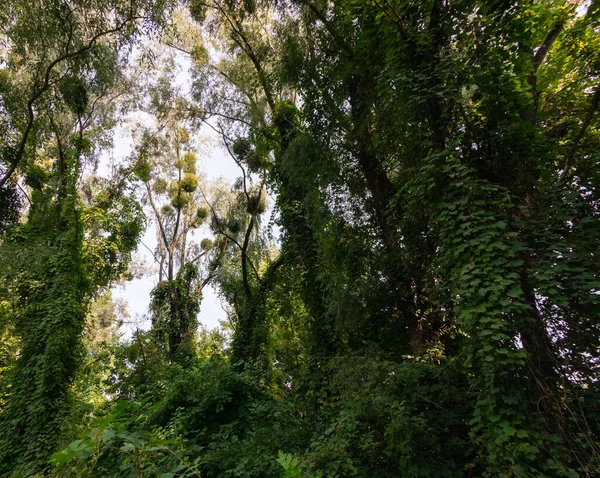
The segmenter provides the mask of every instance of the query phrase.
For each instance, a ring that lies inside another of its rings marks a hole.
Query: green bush
[[[106,415],[96,420],[84,436],[53,456],[56,473],[66,476],[112,477],[123,476],[138,469],[141,476],[162,476],[165,472],[178,476],[224,477],[229,476],[262,477],[279,477],[281,473],[276,458],[279,449],[297,449],[293,438],[297,420],[286,406],[266,394],[250,376],[234,372],[227,361],[218,354],[189,369],[173,365],[163,371],[159,380],[165,386],[159,395],[136,401],[116,401]]]

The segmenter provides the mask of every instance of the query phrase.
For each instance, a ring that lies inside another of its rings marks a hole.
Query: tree
[[[584,136],[594,144],[593,121],[598,105],[595,84],[565,87],[565,59],[574,77],[584,72],[596,79],[595,46],[584,40],[592,31],[598,9],[572,4],[496,4],[428,2],[418,7],[408,3],[356,2],[212,2],[192,4],[191,14],[211,32],[219,28],[231,58],[201,71],[211,70],[249,100],[244,119],[248,121],[259,96],[270,111],[248,127],[256,146],[267,144],[268,176],[278,193],[277,203],[284,232],[283,251],[291,246],[303,270],[304,302],[310,311],[321,358],[333,357],[348,339],[359,350],[376,337],[380,345],[399,358],[407,349],[415,356],[468,354],[473,372],[472,386],[483,394],[474,411],[473,425],[483,468],[519,470],[565,470],[562,459],[545,459],[556,454],[593,469],[597,446],[589,440],[581,448],[571,436],[586,428],[584,415],[572,416],[575,429],[545,439],[566,426],[571,401],[583,390],[564,373],[572,367],[575,342],[563,345],[597,306],[595,262],[596,253],[575,238],[582,230],[595,238],[597,200],[590,186],[596,178],[589,168],[592,156],[581,149]],[[581,99],[574,128],[558,120],[554,104],[576,104]],[[327,245],[340,240],[352,245],[353,257],[364,257],[363,268],[344,260]],[[278,100],[276,92],[296,91],[301,110]],[[571,293],[562,284],[578,266],[584,275]],[[361,303],[350,323],[341,304]],[[252,82],[240,82],[235,73],[253,67]],[[583,214],[576,219],[563,208],[568,203]],[[579,155],[581,168],[575,174],[569,165]],[[539,277],[556,277],[554,287],[538,281]],[[531,436],[539,437],[540,447],[528,448]],[[576,223],[558,221],[559,210]],[[595,327],[588,322],[587,337],[596,337]],[[569,251],[552,248],[567,239]],[[587,376],[591,369],[584,365],[580,372]]]
[[[116,400],[99,409],[90,431],[53,458],[82,476],[201,474],[205,476],[280,476],[276,451],[289,476],[595,476],[600,465],[600,429],[597,373],[600,362],[599,198],[598,193],[600,10],[596,2],[309,0],[193,0],[176,10],[161,39],[177,56],[166,59],[159,48],[147,44],[142,59],[149,68],[140,102],[150,121],[137,130],[135,153],[120,170],[116,194],[104,190],[103,180],[78,190],[80,158],[89,158],[85,115],[97,94],[87,75],[68,70],[36,119],[40,132],[36,170],[21,161],[3,198],[13,207],[2,216],[0,334],[10,338],[0,362],[2,473],[38,471],[51,446],[43,433],[60,434],[58,418],[68,413],[69,393],[82,354],[63,352],[77,348],[87,305],[122,270],[116,257],[133,249],[140,204],[144,204],[157,225],[158,247],[153,253],[160,280],[152,295],[153,331],[136,333],[129,345],[116,346],[110,390]],[[199,127],[212,128],[241,175],[233,185],[207,184],[197,174],[194,154]],[[217,334],[194,341],[201,289],[211,280],[228,306],[232,340]],[[172,88],[181,54],[192,62],[189,98]],[[132,173],[144,184],[137,199],[125,193]],[[26,420],[26,412],[43,403],[45,424]],[[26,201],[27,219],[16,225],[14,212]],[[43,448],[35,466],[22,462]],[[192,232],[200,229],[204,241],[194,242]],[[271,221],[262,219],[273,205]]]
[[[85,63],[94,74],[94,62],[109,59],[112,53],[110,49],[111,44],[117,48],[123,47],[133,39],[138,31],[135,27],[136,22],[144,21],[147,29],[152,27],[152,22],[165,13],[166,4],[157,4],[138,2],[125,7],[100,0],[96,2],[78,2],[67,4],[51,0],[47,2],[6,2],[0,12],[3,27],[2,36],[5,40],[3,65],[0,84],[3,98],[2,121],[2,131],[8,141],[1,155],[4,170],[0,179],[0,188],[4,187],[18,168],[26,169],[43,129],[39,128],[44,115],[39,114],[54,90],[62,85],[65,89],[78,87],[70,72],[78,72]],[[68,98],[83,111],[88,101],[84,91],[71,91]],[[112,68],[118,68],[114,56]],[[101,74],[111,73],[105,69]],[[97,63],[105,68],[106,64]]]
[[[191,235],[201,227],[209,216],[206,195],[202,190],[201,179],[197,174],[197,162],[192,135],[195,131],[193,107],[170,84],[170,79],[165,76],[159,78],[151,88],[150,96],[152,100],[147,110],[153,114],[157,124],[156,129],[152,130],[140,125],[135,133],[139,138],[139,144],[134,154],[134,173],[144,184],[144,198],[152,213],[157,232],[158,245],[154,258],[158,266],[158,283],[152,294],[152,305],[153,328],[159,340],[167,336],[169,362],[186,361],[193,355],[193,343],[202,290],[214,277],[222,251],[208,237],[200,241],[192,241]]]
[[[68,4],[52,2],[11,2],[1,7],[6,51],[2,74],[2,125],[6,143],[2,157],[5,166],[0,183],[18,185],[28,202],[25,219],[5,232],[2,242],[2,286],[18,346],[18,358],[6,374],[10,389],[0,421],[0,471],[32,475],[46,469],[48,456],[59,444],[69,426],[69,415],[72,402],[72,385],[82,360],[81,342],[88,305],[95,295],[123,273],[143,226],[140,208],[126,190],[127,181],[122,177],[114,184],[97,181],[86,197],[80,197],[78,187],[85,163],[93,165],[111,124],[111,110],[120,85],[120,50],[135,34],[134,22],[150,13],[142,3],[126,9],[108,8],[102,3]],[[17,177],[16,173],[24,173],[24,183]]]

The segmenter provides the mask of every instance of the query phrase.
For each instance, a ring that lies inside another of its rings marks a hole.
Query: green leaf
[[[102,433],[102,442],[105,443],[112,439],[116,434],[116,430],[114,429],[104,429]]]
[[[125,452],[130,452],[134,450],[135,450],[135,446],[131,443],[127,442],[129,443],[125,443],[120,449]]]

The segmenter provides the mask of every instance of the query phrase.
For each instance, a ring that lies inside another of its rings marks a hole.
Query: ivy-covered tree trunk
[[[83,226],[80,207],[75,189],[75,175],[72,168],[61,173],[62,195],[56,203],[46,194],[35,190],[27,223],[12,230],[1,247],[12,256],[7,274],[14,281],[9,291],[16,333],[20,341],[18,359],[7,378],[11,384],[6,408],[0,417],[0,471],[18,470],[26,476],[37,474],[48,465],[48,457],[60,445],[71,425],[72,384],[82,360],[82,338],[89,298],[90,284],[83,262]]]
[[[278,193],[277,201],[281,214],[281,222],[285,232],[282,246],[285,253],[295,258],[302,278],[302,297],[309,313],[310,323],[306,324],[308,332],[308,341],[305,345],[309,352],[308,366],[317,378],[315,385],[320,381],[319,375],[325,370],[328,359],[334,355],[337,345],[334,321],[325,304],[327,288],[321,269],[318,239],[313,224],[318,220],[308,203],[311,196],[309,188],[304,179],[293,173],[307,157],[319,155],[318,145],[298,132],[299,112],[294,105],[282,101],[275,109],[273,122],[280,140],[279,148],[274,166],[273,176],[275,180],[275,187]]]
[[[167,337],[168,358],[170,363],[187,363],[195,356],[194,347],[195,333],[197,329],[197,315],[200,309],[201,293],[201,288],[197,282],[198,278],[198,269],[193,263],[187,263],[179,272],[174,280],[160,282],[152,292],[151,308],[155,317],[160,317],[160,322],[155,319],[154,332],[160,341],[163,336]]]

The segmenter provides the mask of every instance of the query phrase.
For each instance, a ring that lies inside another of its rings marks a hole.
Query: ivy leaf
[[[135,446],[131,443],[127,442],[129,443],[126,443],[120,448],[122,451],[127,452],[127,453],[132,451],[135,450]]]

